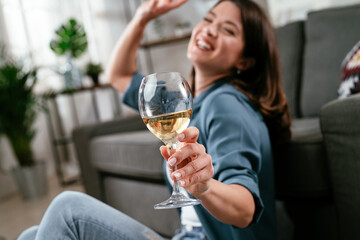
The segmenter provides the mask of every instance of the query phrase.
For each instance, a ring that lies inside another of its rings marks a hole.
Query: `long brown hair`
[[[257,4],[250,0],[220,0],[215,6],[221,2],[226,1],[232,2],[238,6],[241,14],[241,20],[243,27],[245,46],[243,52],[243,58],[252,58],[256,61],[254,66],[240,73],[234,68],[232,72],[233,78],[228,82],[247,95],[254,105],[262,114],[269,131],[270,136],[273,148],[275,152],[278,146],[289,141],[291,135],[290,130],[290,126],[291,122],[289,110],[285,94],[283,89],[279,63],[278,50],[274,31],[267,17],[263,11]],[[193,67],[190,79],[191,81],[192,89],[195,89],[195,72]]]

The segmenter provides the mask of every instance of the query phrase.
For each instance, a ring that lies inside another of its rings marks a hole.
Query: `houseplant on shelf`
[[[16,157],[18,166],[12,169],[12,173],[19,190],[24,199],[30,199],[36,197],[45,195],[47,191],[46,171],[44,162],[35,161],[33,151],[31,147],[31,143],[35,135],[35,131],[32,126],[39,110],[43,109],[41,102],[35,95],[32,90],[37,80],[37,68],[26,69],[23,63],[15,60],[4,53],[3,47],[0,54],[0,104],[1,108],[0,113],[0,133],[7,137]]]
[[[100,85],[99,84],[99,76],[103,71],[102,65],[99,63],[88,62],[85,68],[85,74],[91,78],[93,82],[94,86]]]
[[[66,56],[67,62],[60,72],[64,75],[65,85],[66,88],[76,88],[82,86],[81,72],[80,71],[73,62],[73,60],[79,57],[86,51],[88,43],[86,33],[84,27],[75,20],[71,18],[64,24],[55,30],[55,37],[50,43],[50,48],[56,55],[61,56]]]

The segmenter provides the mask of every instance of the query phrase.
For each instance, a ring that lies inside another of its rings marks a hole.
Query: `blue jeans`
[[[149,228],[117,210],[105,204],[98,200],[83,193],[77,192],[67,191],[60,194],[54,199],[45,213],[39,226],[35,226],[28,229],[19,236],[18,240],[46,240],[50,239],[55,240],[90,240],[94,239],[119,240],[150,240],[161,240],[165,239]],[[181,233],[177,234],[173,239],[190,239],[184,235],[183,228]],[[193,240],[202,238],[189,238]],[[183,233],[184,237],[179,236]]]

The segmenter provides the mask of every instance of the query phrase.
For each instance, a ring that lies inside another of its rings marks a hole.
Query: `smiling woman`
[[[290,123],[287,103],[282,89],[275,38],[271,25],[266,16],[256,4],[250,0],[226,1],[218,2],[194,28],[188,47],[187,55],[193,66],[191,79],[194,102],[193,117],[190,123],[191,127],[182,133],[188,137],[182,140],[187,144],[181,149],[170,156],[164,148],[160,150],[170,166],[177,166],[178,170],[170,174],[172,180],[178,180],[188,193],[202,200],[202,207],[198,206],[182,209],[181,221],[184,226],[189,224],[194,227],[201,227],[206,236],[211,239],[233,239],[253,235],[248,239],[262,239],[263,227],[267,229],[266,240],[275,237],[274,228],[272,150],[276,150],[280,143],[288,141]],[[136,70],[136,52],[143,32],[148,20],[165,12],[183,2],[149,1],[143,4],[119,40],[113,55],[108,75],[114,86],[120,91],[125,91],[124,102],[137,109],[136,92],[142,77]],[[239,227],[234,230],[227,227],[232,225]],[[246,168],[249,174],[242,173]],[[253,182],[255,177],[259,182]]]
[[[191,236],[195,239],[276,239],[276,227],[274,203],[273,154],[280,144],[289,140],[289,113],[280,78],[277,51],[273,28],[261,8],[251,0],[220,0],[194,28],[188,47],[187,55],[193,66],[191,79],[194,102],[190,126],[178,135],[178,141],[184,143],[182,148],[170,153],[164,145],[160,151],[165,160],[164,167],[168,182],[178,181],[185,194],[200,199],[202,204],[181,209],[182,228],[172,239],[185,239]],[[127,216],[86,195],[67,193],[57,197],[50,206],[40,226],[23,234],[20,239],[35,233],[37,238],[52,233],[64,237],[79,233],[79,239],[87,239],[86,234],[114,239],[124,236],[135,239],[145,239],[140,233],[151,232],[154,238],[162,239],[148,228],[132,220]],[[107,75],[113,86],[124,93],[123,102],[138,110],[138,90],[143,77],[137,70],[137,53],[146,27],[151,20],[185,4],[187,0],[149,0],[140,5],[134,16],[120,37],[112,55]]]

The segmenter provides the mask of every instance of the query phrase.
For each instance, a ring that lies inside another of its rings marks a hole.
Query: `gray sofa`
[[[309,13],[306,21],[300,21],[289,24],[276,30],[280,52],[285,91],[289,101],[292,117],[292,142],[283,152],[281,157],[276,160],[276,176],[277,198],[284,201],[288,213],[294,223],[296,239],[354,239],[360,237],[360,229],[355,227],[355,222],[360,223],[360,207],[353,207],[345,217],[343,209],[352,207],[350,202],[354,204],[359,198],[360,181],[356,173],[359,169],[354,166],[360,166],[360,157],[355,152],[354,144],[359,144],[360,139],[350,132],[357,128],[349,123],[357,125],[355,120],[358,116],[360,109],[360,103],[354,104],[360,97],[356,96],[341,100],[337,100],[337,92],[340,82],[340,71],[341,64],[346,55],[360,39],[360,5],[351,6],[328,9]],[[339,111],[339,105],[345,108],[344,112]],[[339,141],[348,147],[334,144]],[[344,186],[346,180],[350,186]],[[348,176],[340,180],[340,176]]]
[[[340,81],[340,65],[346,54],[360,38],[360,4],[347,7],[343,7],[311,12],[306,21],[298,21],[276,29],[276,33],[279,45],[285,91],[289,101],[292,117],[292,142],[283,148],[282,154],[275,161],[277,201],[278,205],[279,239],[357,239],[360,235],[360,228],[356,226],[360,221],[360,137],[360,94],[341,100],[337,100],[337,91]],[[139,116],[133,116],[95,125],[78,128],[72,131],[86,192],[124,212],[147,225],[166,237],[170,237],[180,225],[179,218],[176,210],[154,211],[152,205],[167,198],[169,194],[162,175],[162,159],[158,149],[161,144],[146,128]],[[286,215],[282,211],[282,206],[286,208]]]

